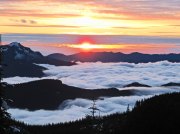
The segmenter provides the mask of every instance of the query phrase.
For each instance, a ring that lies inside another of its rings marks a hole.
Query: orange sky
[[[152,53],[180,53],[180,38],[176,37],[167,37],[149,36],[145,36],[113,35],[82,35],[58,34],[60,35],[54,34],[3,34],[2,37],[3,44],[8,44],[12,42],[20,42],[21,44],[31,48],[34,50],[39,51],[46,55],[48,54],[55,53],[71,54],[81,52],[88,52],[86,51],[95,52],[101,52],[103,51],[114,52],[133,53],[131,52]]]
[[[32,33],[55,34],[98,34],[133,35],[142,35],[175,36],[180,36],[180,1],[176,0],[157,0],[159,1],[151,0],[111,0],[113,1],[105,0],[0,0],[0,33]]]
[[[178,40],[180,39],[180,0],[0,0],[0,33],[5,34],[17,33],[30,34],[38,35],[36,34],[66,34],[70,35],[75,34],[78,36],[85,35],[118,35],[135,36],[130,43],[121,41],[117,42],[109,41],[110,40],[114,40],[114,37],[104,37],[100,39],[96,38],[93,43],[91,40],[86,40],[79,42],[75,41],[70,43],[55,42],[43,43],[42,37],[36,42],[36,46],[41,45],[41,48],[53,45],[57,48],[67,48],[75,50],[79,49],[83,51],[117,51],[130,52],[135,51],[151,53],[154,52],[173,52],[169,50],[172,50],[176,52],[180,50],[180,45]],[[35,43],[30,36],[25,42],[20,39],[16,41],[26,44],[26,45]],[[167,42],[163,38],[156,42],[156,37],[170,38],[174,38]],[[136,36],[146,37],[147,42],[140,41],[144,38],[136,38]],[[67,36],[66,40],[71,40]],[[153,37],[152,41],[148,40],[152,37]],[[8,38],[9,42],[10,38]]]

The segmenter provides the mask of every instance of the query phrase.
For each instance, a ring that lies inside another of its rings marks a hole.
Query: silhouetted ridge
[[[44,76],[43,70],[47,69],[34,64],[34,63],[39,64],[49,64],[59,66],[68,66],[76,64],[73,62],[71,62],[60,60],[55,59],[44,56],[39,52],[36,52],[27,47],[25,47],[19,43],[17,42],[13,42],[8,45],[4,45],[0,46],[0,48],[2,55],[2,63],[7,65],[7,67],[3,67],[3,73],[4,73],[3,77],[25,76],[28,77],[40,77]]]
[[[150,86],[145,84],[141,84],[137,82],[133,82],[133,83],[123,86],[126,87],[152,87]]]
[[[60,104],[65,100],[70,99],[82,98],[89,99],[97,99],[100,97],[107,97],[122,96],[126,96],[133,95],[133,91],[129,90],[123,90],[121,91],[115,88],[105,89],[95,89],[91,90],[74,87],[63,84],[60,80],[37,80],[39,81],[35,81],[21,84],[16,84],[12,86],[8,86],[6,89],[6,95],[5,93],[6,98],[9,98],[15,101],[9,105],[12,107],[23,108],[27,108],[31,110],[46,109],[57,109]]]
[[[166,61],[164,60],[171,62],[180,62],[180,54],[144,54],[136,52],[129,54],[125,54],[118,52],[119,53],[107,52],[83,52],[79,53],[67,56],[66,55],[58,54],[53,54],[46,56],[48,57],[61,60],[70,61],[90,62],[98,62],[96,61],[105,62],[121,62],[138,63],[146,63],[151,62]]]
[[[180,83],[175,83],[171,82],[163,85],[161,86],[168,86],[166,87],[171,86],[180,86]]]

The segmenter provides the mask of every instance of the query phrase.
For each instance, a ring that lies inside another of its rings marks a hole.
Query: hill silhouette
[[[175,86],[180,86],[180,83],[177,83],[171,82],[163,85],[161,85],[166,87]]]
[[[171,62],[180,62],[180,54],[144,54],[136,52],[130,54],[126,54],[119,52],[116,53],[112,52],[81,52],[76,54],[65,56],[67,55],[59,54],[57,53],[48,55],[47,57],[60,60],[68,61],[72,61],[89,62],[99,62],[97,61],[104,62],[120,62],[137,63],[143,63],[154,62],[163,61],[165,60]]]
[[[23,109],[27,108],[30,110],[46,109],[50,110],[57,109],[60,104],[65,100],[70,99],[82,98],[87,99],[97,99],[100,97],[108,97],[123,96],[127,96],[132,95],[134,94],[132,90],[121,90],[121,91],[115,88],[103,89],[84,89],[66,85],[64,84],[59,80],[52,80],[44,79],[46,80],[41,80],[20,84],[10,85],[6,87],[5,97],[13,100],[14,102],[9,104],[10,107],[22,108]]]
[[[137,83],[139,82],[135,82],[128,84],[123,87],[152,87],[150,86],[145,84]]]

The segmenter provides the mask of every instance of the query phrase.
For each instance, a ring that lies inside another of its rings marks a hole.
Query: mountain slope
[[[125,54],[118,52],[119,53],[107,52],[83,52],[79,53],[67,56],[60,54],[54,54],[48,55],[48,57],[61,60],[70,61],[90,62],[98,62],[96,61],[105,62],[123,62],[136,63],[140,63],[155,62],[162,61],[166,60],[170,62],[180,62],[180,54],[147,54],[137,53],[137,52],[129,54]]]
[[[16,61],[17,62],[12,61],[14,62],[9,62],[6,67],[5,65],[3,68],[3,76],[4,78],[17,76],[24,77],[43,77],[44,75],[43,71],[47,69],[46,68],[39,66],[28,62]]]
[[[8,66],[3,66],[4,73],[3,77],[23,76],[30,77],[41,77],[44,75],[43,70],[45,70],[45,68],[34,64],[34,63],[39,64],[49,64],[59,66],[68,66],[76,64],[74,63],[61,60],[58,60],[43,56],[40,52],[35,52],[30,49],[30,48],[22,46],[21,44],[16,42],[13,42],[8,45],[6,45],[0,46],[0,48],[2,55],[2,63],[6,64]]]
[[[135,132],[141,134],[145,133],[149,134],[158,133],[180,133],[179,125],[180,115],[180,93],[175,93],[171,94],[167,94],[153,97],[144,101],[141,101],[137,102],[135,108],[128,114],[127,121],[122,133],[132,134]]]

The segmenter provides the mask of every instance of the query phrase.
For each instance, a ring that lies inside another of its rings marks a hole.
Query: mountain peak
[[[4,46],[0,49],[3,49],[4,53],[5,56],[6,54],[6,58],[8,55],[8,59],[13,58],[11,59],[18,60],[25,60],[30,61],[39,59],[43,58],[42,54],[40,52],[36,52],[27,47],[24,46],[17,42],[13,42],[9,44]]]
[[[12,46],[19,47],[21,46],[21,44],[17,42],[13,42],[9,44],[9,46],[14,47]]]

